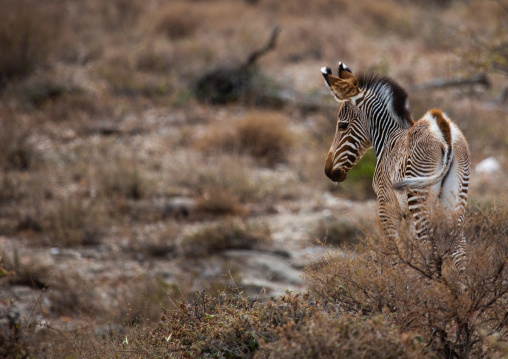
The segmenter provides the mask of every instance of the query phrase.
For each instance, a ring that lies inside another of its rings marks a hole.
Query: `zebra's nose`
[[[346,172],[340,169],[333,169],[333,163],[334,161],[333,154],[331,155],[329,154],[326,161],[325,166],[325,173],[328,178],[334,182],[340,182],[344,181],[347,176]]]
[[[333,166],[333,162],[334,158],[333,157],[333,153],[330,152],[327,157],[325,164],[325,173],[328,178],[332,179]]]
[[[331,171],[326,168],[325,169],[325,173],[330,180],[337,183],[345,180],[347,176],[347,173],[339,169],[333,170]]]

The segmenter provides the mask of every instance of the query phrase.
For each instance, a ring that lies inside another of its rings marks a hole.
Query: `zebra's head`
[[[333,182],[341,182],[345,180],[349,171],[372,145],[368,134],[367,123],[365,118],[365,114],[349,101],[344,101],[339,109],[336,132],[325,163],[325,173]]]

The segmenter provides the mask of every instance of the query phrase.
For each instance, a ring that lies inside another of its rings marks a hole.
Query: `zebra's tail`
[[[423,189],[430,187],[443,180],[443,179],[449,171],[452,161],[452,148],[450,147],[446,152],[444,157],[443,166],[439,172],[432,176],[426,177],[416,177],[406,178],[399,182],[393,184],[393,188],[396,190],[405,190],[410,189],[414,190]]]

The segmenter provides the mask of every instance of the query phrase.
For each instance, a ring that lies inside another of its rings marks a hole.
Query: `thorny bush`
[[[508,218],[506,207],[495,207],[472,210],[465,226],[468,245],[464,271],[460,272],[452,267],[449,255],[453,238],[444,220],[434,217],[431,241],[437,241],[437,251],[429,250],[430,245],[415,240],[407,233],[402,241],[404,248],[382,234],[372,234],[367,236],[356,252],[349,250],[346,260],[330,253],[322,260],[321,264],[307,271],[310,288],[339,313],[358,315],[370,317],[380,315],[404,332],[408,331],[418,333],[426,344],[426,350],[445,358],[478,358],[495,356],[496,350],[486,342],[505,342],[508,338],[508,314],[506,310],[508,303]]]

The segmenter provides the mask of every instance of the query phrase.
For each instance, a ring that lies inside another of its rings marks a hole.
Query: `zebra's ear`
[[[335,97],[337,101],[344,101],[359,94],[360,90],[357,86],[357,78],[350,71],[347,67],[341,70],[341,66],[339,66],[339,77],[333,76],[330,68],[323,67],[321,70],[323,76],[325,80],[325,84],[329,87]],[[343,78],[340,78],[341,74]]]
[[[340,62],[338,64],[338,76],[340,79],[347,80],[351,80],[356,86],[357,82],[357,79],[355,75],[352,72],[344,63]]]

